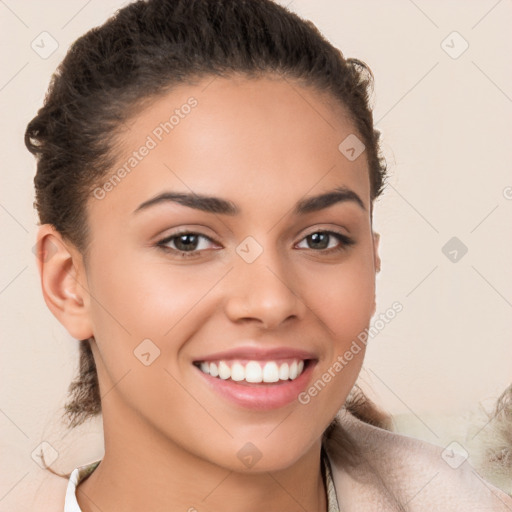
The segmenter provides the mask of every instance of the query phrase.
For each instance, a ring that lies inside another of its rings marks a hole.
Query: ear
[[[379,254],[379,250],[380,234],[374,232],[372,233],[373,239],[373,256],[375,273],[380,272],[381,268],[381,260]],[[372,313],[372,317],[376,312],[376,298],[374,294]]]
[[[52,225],[44,224],[38,229],[36,249],[37,262],[44,300],[51,311],[73,338],[81,340],[90,338],[93,334],[87,306],[88,293],[86,288],[85,271],[81,254],[70,242],[65,241],[61,235]]]
[[[381,268],[381,261],[379,253],[379,249],[380,235],[379,233],[374,232],[372,233],[373,239],[373,246],[374,252],[373,250],[374,262],[375,271],[376,273],[380,272]]]

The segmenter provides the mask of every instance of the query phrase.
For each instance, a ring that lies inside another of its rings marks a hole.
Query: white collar
[[[70,475],[66,491],[64,510],[64,512],[82,512],[76,498],[76,489],[79,483],[87,476],[94,471],[101,461],[99,460],[89,464],[75,468]]]

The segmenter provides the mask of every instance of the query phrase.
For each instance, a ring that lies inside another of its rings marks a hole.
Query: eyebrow
[[[220,214],[235,216],[240,213],[240,209],[231,201],[222,198],[191,193],[173,192],[164,192],[144,202],[136,208],[135,213],[153,206],[164,203],[172,202],[209,213]],[[352,190],[342,186],[322,194],[305,198],[296,203],[293,213],[295,215],[302,215],[322,210],[338,203],[351,202],[356,204],[365,212],[366,208],[360,197]]]

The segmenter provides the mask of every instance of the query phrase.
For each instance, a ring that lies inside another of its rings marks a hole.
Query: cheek
[[[91,314],[99,359],[98,372],[105,391],[115,386],[125,402],[134,410],[146,411],[149,417],[158,415],[157,411],[162,411],[162,418],[168,420],[168,410],[163,406],[181,410],[185,414],[190,407],[190,416],[201,412],[179,384],[180,377],[176,362],[178,352],[198,327],[197,318],[194,307],[211,287],[211,280],[197,277],[191,278],[191,271],[183,266],[176,271],[164,262],[150,265],[119,257],[111,264],[97,264],[103,257],[98,257],[90,276]]]
[[[375,281],[373,269],[373,261],[371,256],[365,254],[345,265],[339,265],[334,272],[332,268],[322,276],[317,274],[315,278],[315,287],[312,282],[307,283],[307,288],[314,291],[308,295],[309,301],[318,318],[324,325],[323,332],[330,343],[324,344],[325,357],[319,364],[316,375],[311,384],[297,399],[313,417],[328,423],[344,403],[359,375],[366,351],[365,334],[372,316],[375,297]]]
[[[340,349],[366,329],[373,313],[375,297],[375,275],[371,250],[368,248],[344,263],[315,271],[314,278],[306,276],[303,288],[308,301],[314,311],[327,327]]]
[[[125,397],[136,408],[143,403],[145,407],[157,407],[159,398],[169,404],[184,398],[183,391],[170,375],[180,376],[181,370],[182,350],[188,346],[187,342],[207,323],[212,311],[204,309],[210,305],[205,298],[226,269],[195,270],[201,266],[171,264],[164,259],[159,262],[126,258],[120,256],[112,264],[97,264],[106,258],[98,257],[89,281],[91,294],[91,313],[94,334],[98,348],[101,367],[97,369],[104,377],[105,386],[109,387],[130,372],[129,378],[124,379]]]
[[[161,338],[176,325],[207,292],[211,286],[210,279],[203,273],[199,277],[192,267],[172,266],[163,260],[156,263],[118,258],[114,264],[97,265],[90,281],[91,296],[96,297],[91,302],[95,328],[100,332],[112,325],[118,332],[130,333],[130,338]]]

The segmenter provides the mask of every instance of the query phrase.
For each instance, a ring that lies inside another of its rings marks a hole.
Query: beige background
[[[439,417],[465,418],[481,404],[488,409],[512,379],[512,264],[511,220],[512,216],[512,136],[511,2],[507,0],[452,1],[400,0],[298,0],[279,2],[312,21],[346,55],[368,62],[376,77],[374,101],[377,126],[382,130],[391,176],[384,197],[376,203],[375,228],[381,233],[383,268],[378,278],[378,313],[400,300],[404,309],[370,342],[361,380],[366,390],[388,411],[408,418],[404,430],[442,445],[453,436],[449,422],[438,422]],[[44,474],[30,454],[44,440],[59,454],[54,467],[66,471],[102,456],[101,422],[94,422],[71,433],[62,433],[58,422],[67,387],[77,368],[77,345],[52,316],[42,300],[33,250],[37,228],[32,185],[36,164],[22,143],[25,126],[41,105],[51,75],[71,42],[126,3],[114,0],[54,0],[38,1],[0,0],[1,79],[0,98],[2,124],[0,211],[2,246],[0,266],[0,302],[2,338],[0,413],[2,474],[0,480],[0,510],[14,510],[13,504],[25,495],[28,510],[30,485]],[[45,60],[30,47],[44,30],[58,42],[58,49]],[[468,247],[468,253],[454,263],[441,250],[454,235]],[[452,58],[463,48],[464,40],[470,45],[458,58]]]

